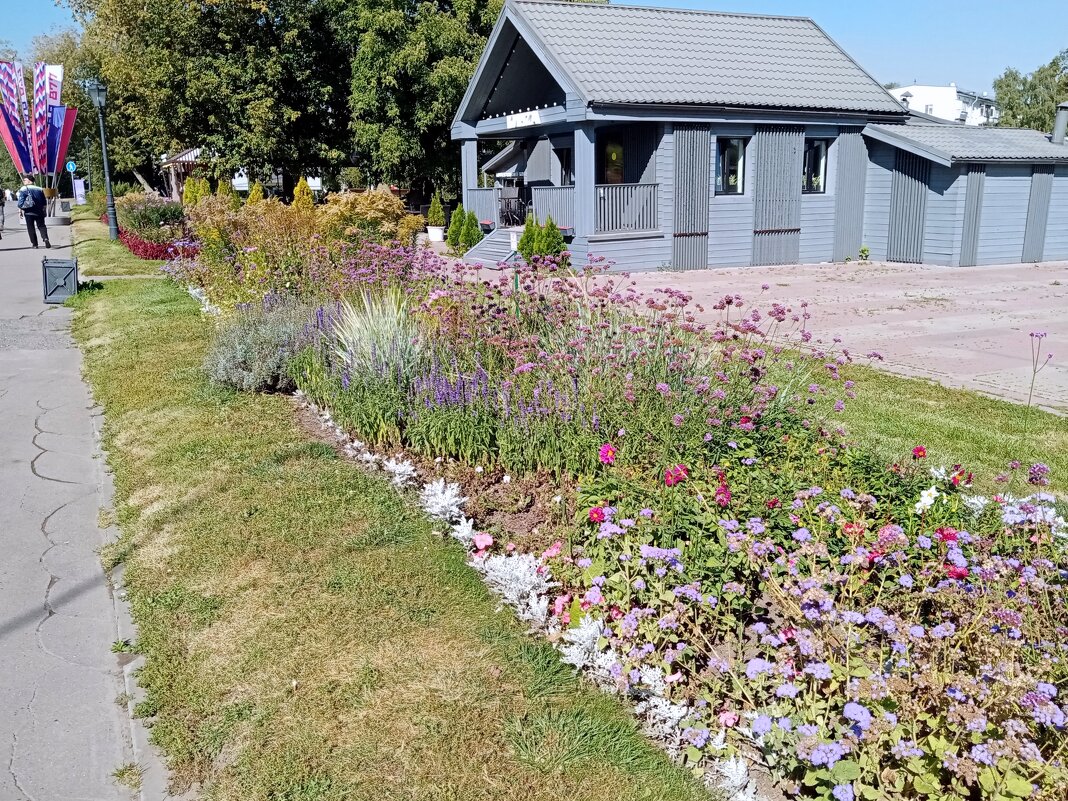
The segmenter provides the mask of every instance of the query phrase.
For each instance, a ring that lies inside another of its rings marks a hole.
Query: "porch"
[[[469,189],[464,207],[473,211],[481,222],[494,228],[522,225],[528,213],[540,224],[544,224],[550,217],[559,228],[574,235],[576,186],[531,186],[529,202],[510,195],[501,187]],[[631,184],[594,184],[595,209],[593,233],[598,234],[651,232],[660,231],[658,216],[658,183],[635,183]]]

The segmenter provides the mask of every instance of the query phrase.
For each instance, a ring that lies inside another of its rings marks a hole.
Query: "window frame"
[[[802,158],[802,194],[826,194],[829,169],[829,156],[834,139],[827,137],[805,137]],[[810,188],[810,177],[813,177],[809,170],[808,155],[818,143],[822,143],[823,147],[821,162],[821,173],[819,177],[819,188]]]
[[[714,196],[743,196],[745,192],[746,153],[751,137],[720,137],[716,136],[716,156],[714,176]],[[738,178],[736,189],[731,189],[723,182],[729,174],[725,167],[724,159],[728,150],[737,147],[739,156],[736,171]]]

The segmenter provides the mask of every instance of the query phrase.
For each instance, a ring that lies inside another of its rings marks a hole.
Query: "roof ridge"
[[[800,21],[814,23],[814,19],[808,16],[729,11],[720,11],[704,9],[692,9],[673,7],[666,7],[632,4],[611,3],[606,0],[602,1],[578,0],[506,0],[506,4],[525,5],[547,5],[566,6],[570,8],[578,8],[582,7],[638,10],[658,12],[668,14],[708,16],[736,17],[756,19],[770,19]]]

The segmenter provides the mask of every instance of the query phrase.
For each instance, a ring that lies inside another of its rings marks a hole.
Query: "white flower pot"
[[[444,241],[445,233],[445,228],[442,226],[427,226],[428,237],[430,242],[440,242]]]

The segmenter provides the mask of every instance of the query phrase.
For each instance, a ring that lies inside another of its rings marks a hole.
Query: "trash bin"
[[[43,258],[42,262],[43,280],[43,299],[46,304],[60,304],[78,292],[78,283],[77,259]]]

